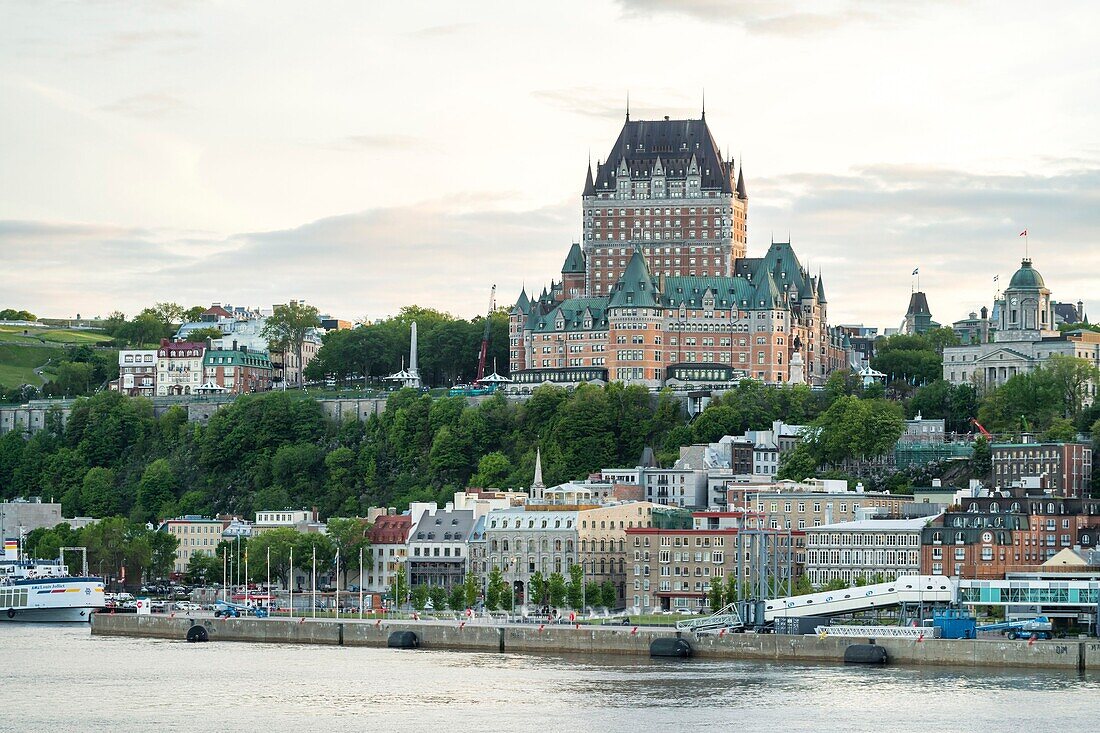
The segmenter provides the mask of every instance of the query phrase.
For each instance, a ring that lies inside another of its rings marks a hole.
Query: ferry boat
[[[0,621],[45,622],[90,622],[92,612],[105,606],[104,582],[102,578],[87,576],[70,576],[67,567],[61,559],[52,561],[21,558],[20,542],[13,540],[4,540],[4,554],[0,558]]]

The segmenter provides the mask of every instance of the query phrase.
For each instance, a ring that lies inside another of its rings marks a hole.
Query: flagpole
[[[267,562],[266,597],[265,606],[270,612],[271,600],[271,588],[270,557],[270,545],[267,548],[267,556],[266,560]]]
[[[359,553],[359,581],[359,602],[358,604],[360,621],[363,617],[363,548],[360,546]]]
[[[335,616],[338,620],[340,613],[340,589],[339,584],[340,576],[339,572],[340,554],[340,550],[337,548],[335,559],[335,585],[336,589],[335,594]]]
[[[317,603],[316,592],[316,547],[314,544],[312,554],[311,592],[312,598],[312,617],[316,619],[316,607]]]
[[[223,547],[223,575],[222,590],[223,602],[228,602],[227,591],[228,586],[227,569],[227,548]]]
[[[246,607],[249,607],[250,596],[248,562],[248,551],[246,546],[244,555],[245,565],[244,563],[245,571],[244,575],[245,587],[245,595]]]
[[[291,546],[290,551],[289,588],[289,594],[290,616],[292,619],[294,616],[293,596],[294,588],[294,576],[293,553],[293,546]]]

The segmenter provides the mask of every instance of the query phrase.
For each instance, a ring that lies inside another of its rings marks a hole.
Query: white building
[[[120,350],[118,359],[119,369],[119,377],[117,381],[112,383],[112,389],[133,396],[144,396],[151,397],[156,395],[156,390],[158,363],[158,350],[134,350],[126,349]]]
[[[812,584],[818,587],[838,578],[849,584],[861,578],[868,582],[877,575],[888,581],[903,575],[919,574],[921,557],[921,532],[937,515],[910,519],[866,519],[830,524],[806,529],[806,574]]]

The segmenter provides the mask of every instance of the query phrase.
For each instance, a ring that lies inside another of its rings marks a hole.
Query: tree
[[[340,571],[343,577],[338,579],[338,586],[346,589],[348,579],[353,574],[360,575],[359,557],[361,549],[363,553],[363,562],[365,567],[369,567],[373,562],[373,554],[370,550],[369,532],[371,525],[363,518],[334,518],[329,519],[327,524],[329,536],[339,551],[341,562]]]
[[[478,470],[469,480],[470,485],[482,488],[495,487],[501,486],[514,469],[507,456],[503,452],[495,451],[482,456],[478,463]]]
[[[984,436],[980,436],[974,441],[973,448],[973,453],[971,461],[975,474],[984,482],[990,482],[992,473],[992,460],[991,447],[989,442]]]
[[[587,606],[592,607],[597,607],[601,606],[601,596],[599,583],[595,581],[588,581],[584,587],[584,601]]]
[[[455,584],[451,590],[447,602],[451,610],[458,612],[464,611],[467,606],[465,599],[465,587],[461,584]]]
[[[258,534],[249,539],[247,550],[249,554],[249,570],[252,581],[265,581],[267,577],[269,551],[270,553],[270,570],[271,578],[279,583],[285,590],[291,583],[290,573],[291,550],[294,549],[295,565],[300,568],[308,568],[312,573],[312,546],[306,554],[299,551],[302,534],[289,527],[277,527]],[[318,559],[318,575],[323,571],[323,557],[319,552]]]
[[[711,612],[717,613],[724,605],[723,602],[724,599],[721,579],[717,577],[713,577],[710,584],[710,588],[708,592],[708,601]]]
[[[412,587],[410,598],[413,608],[418,611],[423,611],[426,607],[430,597],[429,592],[429,588],[422,584]]]
[[[204,342],[208,339],[215,340],[219,340],[225,337],[225,333],[219,328],[215,326],[209,326],[188,331],[187,336],[188,340],[194,342]]]
[[[528,606],[540,606],[546,603],[548,592],[548,580],[542,575],[541,571],[535,571],[530,577],[527,584],[527,596],[526,600]]]
[[[549,602],[552,607],[559,608],[565,606],[567,595],[567,587],[565,579],[561,573],[555,572],[550,575],[547,587],[547,593],[549,597]]]
[[[122,510],[122,501],[119,492],[116,488],[114,472],[108,468],[94,467],[87,472],[83,480],[81,495],[81,504],[91,517],[108,517],[119,514]]]
[[[137,504],[135,508],[135,520],[143,522],[174,515],[177,484],[175,473],[167,459],[160,458],[147,465],[138,486],[137,495]]]
[[[486,591],[486,607],[491,611],[497,610],[501,607],[502,599],[502,594],[507,593],[506,584],[502,575],[501,571],[497,566],[491,570]]]
[[[402,569],[399,569],[393,576],[389,591],[393,600],[395,611],[408,601],[409,591],[407,580]]]
[[[618,607],[618,595],[614,583],[609,580],[605,580],[601,585],[601,591],[600,596],[602,605],[610,610]]]
[[[428,593],[432,603],[433,610],[438,611],[446,610],[447,606],[447,601],[448,595],[446,589],[441,585],[432,585],[428,587]]]
[[[476,575],[472,572],[466,572],[462,585],[463,593],[463,599],[466,607],[473,608],[476,604],[478,596],[478,585]]]
[[[304,363],[303,350],[306,337],[310,331],[320,326],[320,322],[317,309],[304,303],[293,302],[285,305],[276,305],[271,316],[266,319],[262,332],[263,337],[267,339],[272,350],[284,352],[284,357],[289,352],[297,357],[296,363],[300,375]],[[288,379],[285,372],[284,379]]]
[[[822,588],[823,591],[833,591],[845,589],[849,587],[848,583],[838,576],[828,581]]]
[[[203,552],[197,552],[191,555],[186,572],[187,581],[192,584],[206,586],[208,582],[219,582],[215,576],[220,576],[222,568],[221,560]]]
[[[575,563],[568,566],[569,578],[567,594],[568,605],[572,608],[583,612],[585,599],[584,586],[584,572],[581,565]]]

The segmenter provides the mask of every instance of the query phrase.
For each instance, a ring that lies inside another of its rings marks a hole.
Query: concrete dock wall
[[[289,643],[384,647],[393,631],[413,631],[419,638],[421,648],[520,653],[648,655],[653,638],[678,636],[674,629],[650,628],[546,625],[491,626],[478,622],[461,625],[451,622],[354,621],[263,619],[190,619],[181,617],[93,614],[92,634],[182,639],[193,622],[206,626],[210,640],[262,643]],[[1023,667],[1073,670],[1100,669],[1100,640],[1011,641],[997,640],[888,639],[875,639],[888,652],[890,664],[990,667]],[[696,656],[709,659],[740,659],[768,661],[842,662],[847,646],[864,640],[850,638],[761,634],[694,635],[686,632],[680,636],[690,642]]]

